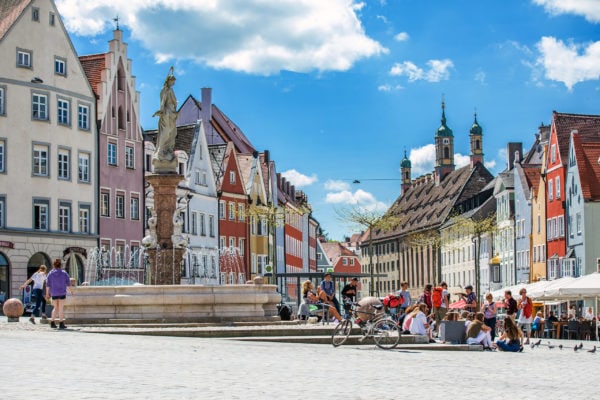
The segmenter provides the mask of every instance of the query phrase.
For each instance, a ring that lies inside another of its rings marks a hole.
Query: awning
[[[460,300],[450,304],[449,307],[451,309],[460,309],[464,308],[466,303],[464,299],[462,299]]]

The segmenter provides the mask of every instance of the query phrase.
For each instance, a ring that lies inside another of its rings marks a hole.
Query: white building
[[[52,259],[59,258],[66,261],[67,270],[80,282],[87,279],[88,271],[84,271],[85,260],[89,249],[97,246],[97,200],[96,102],[92,90],[53,1],[49,0],[0,1],[0,138],[0,290],[6,297],[18,295],[18,287],[42,264],[51,265]]]

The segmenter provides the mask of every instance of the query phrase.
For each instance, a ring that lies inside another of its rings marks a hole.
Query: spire
[[[470,129],[470,164],[472,169],[477,163],[483,164],[483,156],[482,139],[483,131],[477,120],[477,114],[475,111],[474,116],[474,121]]]
[[[406,148],[404,151],[404,157],[401,162],[401,192],[402,194],[406,193],[411,186],[411,162],[407,155]]]
[[[453,131],[447,126],[447,122],[445,114],[445,102],[446,101],[442,100],[442,110],[441,125],[436,132],[436,137],[441,136],[449,137],[453,137]]]

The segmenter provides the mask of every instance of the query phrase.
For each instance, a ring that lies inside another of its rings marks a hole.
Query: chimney
[[[512,170],[514,166],[515,160],[515,156],[518,151],[518,154],[522,154],[522,143],[518,142],[509,142],[507,145],[507,168],[508,170]]]
[[[201,117],[203,121],[207,124],[205,126],[209,125],[212,118],[212,88],[201,88]]]

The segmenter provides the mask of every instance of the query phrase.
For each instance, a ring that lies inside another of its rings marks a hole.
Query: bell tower
[[[474,122],[470,129],[470,165],[472,169],[477,163],[483,164],[484,157],[483,150],[482,136],[483,134],[482,129],[477,120],[477,115],[475,112],[474,117]]]
[[[441,125],[437,130],[435,136],[436,160],[435,164],[436,184],[439,184],[445,177],[448,174],[455,170],[454,159],[454,138],[452,129],[449,128],[446,123],[445,108],[445,102],[442,100],[442,112]]]

